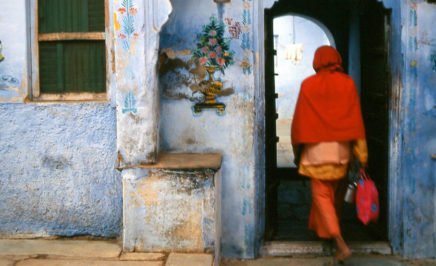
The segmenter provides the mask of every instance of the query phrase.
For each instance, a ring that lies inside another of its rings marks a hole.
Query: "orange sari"
[[[302,83],[297,102],[291,129],[292,144],[296,149],[301,151],[304,147],[319,143],[338,142],[344,143],[365,139],[365,133],[358,94],[353,79],[342,72],[342,60],[340,54],[331,46],[321,46],[315,53],[313,64],[316,74],[305,79]],[[309,228],[313,230],[322,238],[333,238],[341,235],[339,224],[339,211],[343,201],[344,191],[343,180],[347,167],[347,163],[342,163],[303,164],[299,163],[299,172],[311,176],[312,204],[309,220]],[[320,160],[324,160],[323,153],[319,153]]]
[[[326,181],[315,179],[311,179],[312,199],[312,205],[309,218],[309,229],[315,231],[320,238],[325,238],[329,239],[341,235],[339,224],[339,211],[341,208],[343,200],[338,195],[344,195],[343,190],[341,185],[341,181]]]

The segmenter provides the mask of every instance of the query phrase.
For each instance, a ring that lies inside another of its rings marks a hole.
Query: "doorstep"
[[[264,244],[260,251],[260,255],[263,257],[281,257],[301,255],[308,255],[325,256],[333,254],[334,249],[330,241],[269,241]],[[349,246],[354,254],[370,254],[391,255],[392,251],[389,243],[385,242],[349,242]]]

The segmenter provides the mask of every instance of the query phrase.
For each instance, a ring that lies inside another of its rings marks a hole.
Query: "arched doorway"
[[[306,179],[297,175],[295,167],[280,167],[277,149],[278,137],[277,122],[280,117],[277,113],[276,99],[279,95],[276,89],[276,66],[277,48],[274,44],[274,19],[286,15],[298,15],[305,18],[309,18],[321,25],[330,32],[336,47],[343,56],[344,66],[348,73],[353,76],[361,92],[361,99],[366,127],[370,157],[369,164],[369,172],[375,180],[380,191],[381,207],[381,216],[378,224],[370,227],[363,227],[355,218],[353,206],[348,206],[345,212],[343,230],[349,240],[364,241],[387,240],[387,202],[389,134],[388,130],[389,120],[389,69],[387,65],[389,45],[389,12],[377,1],[351,1],[347,5],[338,0],[324,1],[311,0],[307,1],[282,1],[275,2],[272,8],[265,10],[265,140],[266,179],[265,188],[266,197],[265,240],[313,240],[317,238],[307,230],[306,221],[310,199],[307,195],[309,188],[306,183]],[[289,206],[284,208],[280,198],[282,194],[293,195],[294,207],[299,209],[289,210]],[[283,211],[290,211],[297,215],[289,217],[283,222]],[[283,185],[287,181],[289,191],[283,191]],[[286,224],[291,227],[290,231],[285,228]]]

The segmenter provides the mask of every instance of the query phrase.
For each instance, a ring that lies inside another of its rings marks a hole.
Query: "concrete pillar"
[[[154,163],[157,157],[159,141],[159,95],[157,81],[157,73],[156,69],[159,45],[159,32],[172,10],[170,0],[128,0],[124,1],[113,1],[113,20],[116,41],[114,51],[116,80],[117,132],[117,147],[119,164],[119,168],[144,163]]]

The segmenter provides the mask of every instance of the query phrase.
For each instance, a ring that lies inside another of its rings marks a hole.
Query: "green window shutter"
[[[62,42],[44,42],[40,43],[40,87],[41,93],[57,93],[80,92],[91,92],[98,93],[106,91],[106,68],[105,45],[105,41],[64,41]]]
[[[65,44],[64,59],[65,64],[63,68],[65,71],[64,75],[65,77],[65,91],[68,92],[105,92],[106,75],[105,74],[106,65],[105,60],[105,45],[104,41],[77,41],[73,42],[68,42]]]
[[[56,42],[43,42],[39,44],[39,56],[40,88],[41,93],[54,93],[58,92],[57,79],[57,57],[58,57],[57,53]]]
[[[104,32],[105,30],[105,11],[104,0],[97,0],[99,1],[92,0],[88,0],[88,28],[90,32]]]
[[[43,41],[39,42],[39,57],[40,93],[52,93],[87,92],[100,93],[106,91],[106,58],[105,53],[106,49],[104,40],[79,40],[75,41]],[[39,0],[39,33],[78,32],[105,32],[105,11],[104,0]]]
[[[104,16],[105,12],[104,8],[104,0],[39,0],[38,5],[38,21],[39,33],[73,32],[105,32],[105,20]]]

